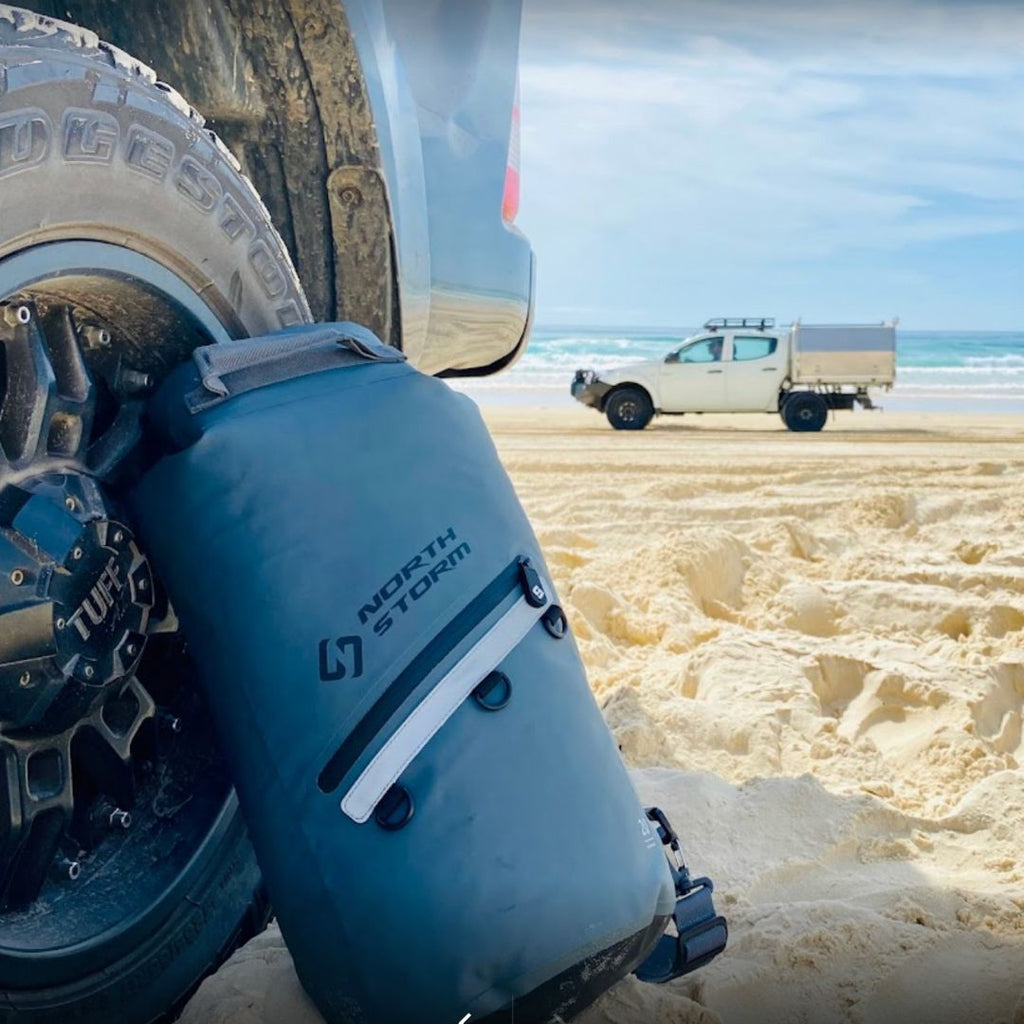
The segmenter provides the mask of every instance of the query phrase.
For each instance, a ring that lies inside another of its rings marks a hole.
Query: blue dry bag
[[[687,878],[670,825],[641,807],[592,694],[541,552],[473,401],[409,367],[400,353],[353,324],[327,324],[201,349],[166,381],[150,405],[150,437],[160,453],[134,488],[132,503],[142,539],[173,604],[194,655],[276,914],[304,986],[329,1022],[456,1024],[462,1019],[536,1021],[570,1017],[637,965],[649,980],[667,980],[709,959],[725,945],[725,926],[711,905],[710,882]]]

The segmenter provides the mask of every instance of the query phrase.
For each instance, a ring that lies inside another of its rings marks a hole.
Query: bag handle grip
[[[201,387],[187,397],[189,412],[200,412],[227,399],[267,385],[346,365],[356,365],[368,362],[401,362],[407,358],[399,350],[382,342],[367,328],[353,322],[347,321],[290,328],[260,337],[234,340],[200,347],[193,351],[192,357],[199,374]]]

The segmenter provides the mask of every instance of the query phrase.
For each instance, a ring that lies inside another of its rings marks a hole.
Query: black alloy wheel
[[[609,422],[616,430],[643,430],[648,424],[655,413],[648,393],[639,387],[623,387],[612,392],[607,401],[605,411]]]
[[[797,432],[817,432],[822,430],[827,421],[828,407],[822,396],[814,392],[795,391],[789,394],[784,401],[780,411],[783,421],[789,430]]]
[[[126,495],[138,449],[143,403],[167,373],[199,345],[262,332],[309,319],[309,310],[286,252],[258,197],[227,150],[188,104],[148,68],[76,27],[0,5],[0,547],[0,985],[4,1022],[148,1023],[172,1015],[201,979],[265,922],[269,910],[239,808],[173,607],[151,571],[127,510]]]

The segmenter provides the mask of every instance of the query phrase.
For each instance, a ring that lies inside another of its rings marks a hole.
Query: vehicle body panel
[[[207,117],[261,194],[297,268],[315,320],[355,320],[404,350],[416,366],[429,373],[485,374],[501,369],[521,354],[528,333],[533,294],[531,245],[501,214],[517,83],[521,0],[422,0],[263,0],[259,4],[225,0],[138,0],[130,5],[101,0],[32,0],[33,10],[85,26],[150,66]]]
[[[730,411],[744,412],[773,411],[777,408],[779,391],[787,375],[789,358],[788,338],[784,336],[738,332],[730,332],[727,347],[728,363],[725,374],[726,390],[726,408]]]
[[[503,221],[501,209],[517,80],[521,0],[483,0],[468,6],[456,0],[347,0],[345,7],[377,118],[383,168],[392,210],[401,309],[402,348],[419,368],[432,373],[450,371],[462,373],[503,368],[521,351],[532,305],[532,251],[520,230]]]
[[[607,397],[615,388],[629,384],[637,385],[647,391],[651,396],[655,409],[658,407],[660,364],[653,361],[645,361],[602,373],[600,377],[590,381],[574,380],[571,391],[576,399],[603,411]]]
[[[717,411],[726,408],[725,376],[723,372],[724,338],[718,334],[703,336],[689,342],[667,356],[660,366],[658,396],[655,403],[656,407],[668,409],[681,408],[703,412]]]

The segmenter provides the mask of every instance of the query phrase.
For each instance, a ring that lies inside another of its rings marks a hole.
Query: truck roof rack
[[[747,328],[762,330],[775,327],[775,321],[774,317],[720,317],[708,319],[703,325],[705,329],[716,331],[720,329]]]

